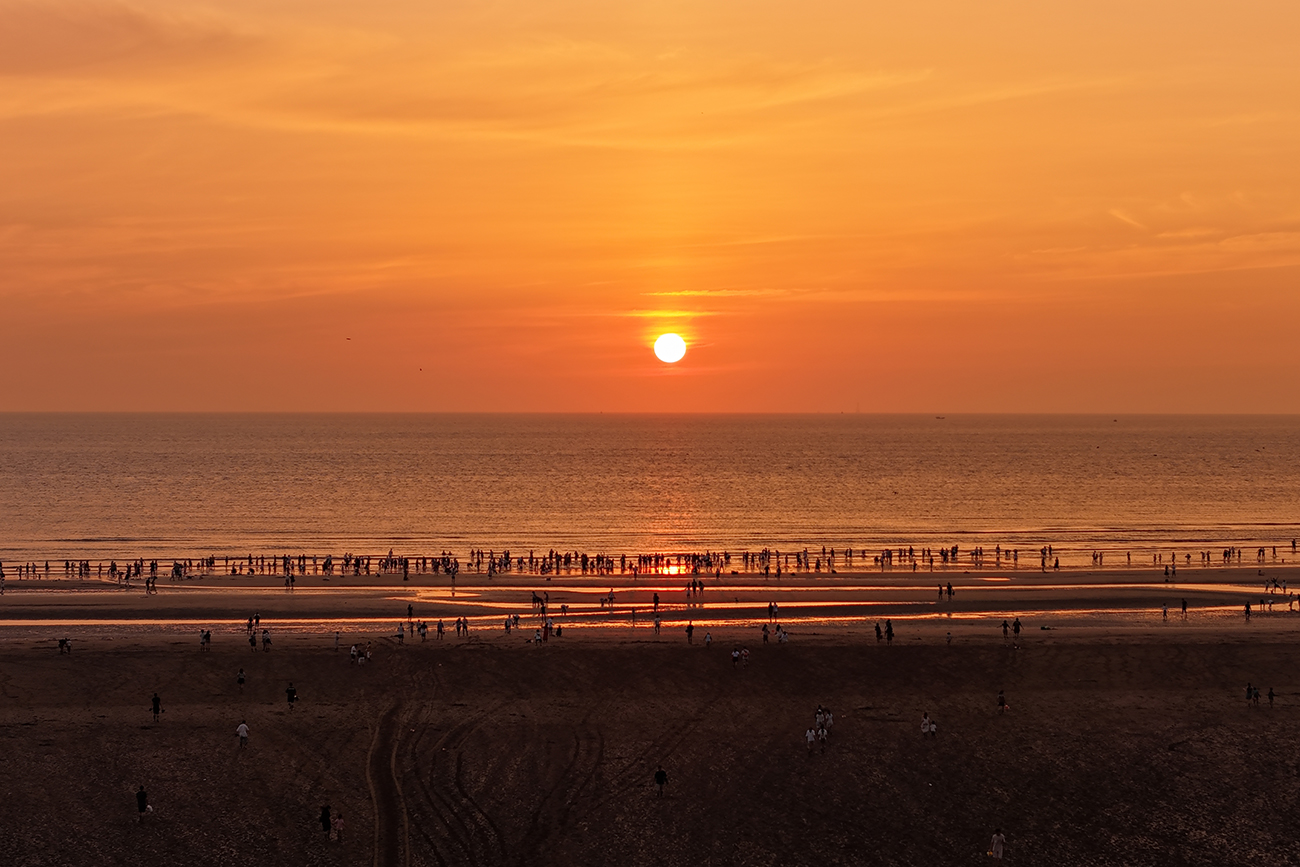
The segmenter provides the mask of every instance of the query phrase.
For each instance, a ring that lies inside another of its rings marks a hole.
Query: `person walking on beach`
[[[326,838],[328,839],[332,830],[331,809],[329,805],[322,805],[319,820]]]
[[[1021,624],[1018,617],[1016,617],[1012,625],[1012,629],[1014,636],[1015,643],[1018,644],[1019,636],[1021,632]]]
[[[999,860],[1003,859],[1005,849],[1006,839],[999,828],[994,831],[990,846],[989,855],[993,858]]]
[[[892,626],[892,620],[888,619],[887,618],[885,626],[885,636],[887,645],[891,645],[894,635],[894,630]]]
[[[292,682],[290,682],[286,690],[286,693],[289,710],[292,711],[297,698],[297,692]]]
[[[880,624],[877,622],[874,627],[876,639],[878,643],[882,640],[883,634]]]
[[[242,694],[245,681],[245,674],[244,669],[240,668],[237,674],[237,683],[240,693]]]
[[[654,781],[658,789],[657,797],[663,798],[664,787],[668,781],[668,776],[661,764],[654,774]]]
[[[333,830],[332,838],[341,844],[343,840],[344,823],[341,813],[335,813],[332,820]]]
[[[1005,712],[1009,707],[1005,699],[1004,690],[999,690],[997,701],[998,709],[1000,714]]]
[[[136,799],[138,815],[137,821],[142,823],[145,813],[150,811],[147,794],[144,786],[140,785],[135,795]]]
[[[236,733],[239,738],[239,744],[241,749],[247,747],[249,733],[249,729],[245,721],[242,721],[237,728]]]
[[[1008,638],[1010,626],[1008,622],[1004,619],[1001,627],[1003,632],[1004,638],[1004,644]]]
[[[1274,705],[1275,693],[1271,686],[1267,694],[1270,709],[1272,709]]]
[[[693,644],[693,634],[694,630],[693,621],[688,621],[688,624],[685,630],[688,641],[688,644]]]
[[[151,701],[153,721],[156,723],[159,722],[161,712],[162,712],[160,696],[155,692],[152,697]]]

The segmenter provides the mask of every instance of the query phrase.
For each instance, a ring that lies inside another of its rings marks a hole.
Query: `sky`
[[[1300,8],[1293,0],[1228,2],[749,0],[230,0],[214,5],[182,0],[0,0],[0,411],[1300,412],[1300,65],[1295,58]],[[670,330],[687,339],[686,359],[670,367],[652,355],[654,337]]]

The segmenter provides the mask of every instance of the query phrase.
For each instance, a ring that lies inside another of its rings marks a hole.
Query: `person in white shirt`
[[[809,728],[806,732],[805,738],[806,738],[807,750],[810,754],[812,752],[813,746],[816,739],[816,734],[813,728]]]
[[[996,829],[992,839],[989,853],[992,858],[1000,860],[1003,859],[1006,839],[999,829]]]
[[[245,721],[241,721],[236,731],[239,738],[240,746],[242,748],[246,747],[248,741],[249,729]]]

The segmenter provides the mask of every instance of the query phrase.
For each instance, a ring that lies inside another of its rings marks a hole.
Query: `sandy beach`
[[[1263,591],[1253,571],[1237,569],[1166,587],[1143,572],[1051,576],[953,575],[954,599],[936,604],[921,577],[860,574],[765,585],[723,578],[688,608],[678,577],[614,582],[615,612],[599,607],[611,579],[540,581],[462,576],[455,595],[434,579],[300,580],[294,592],[251,577],[183,582],[152,595],[86,584],[76,590],[10,582],[0,605],[0,665],[6,757],[0,779],[8,814],[0,839],[6,863],[367,864],[962,864],[982,862],[995,827],[1008,837],[1008,860],[1025,864],[1295,864],[1300,836],[1288,818],[1300,792],[1300,770],[1290,748],[1300,734],[1300,680],[1293,670],[1300,616],[1279,605],[1246,623],[1240,606]],[[534,647],[533,591],[570,606],[563,635]],[[398,645],[394,632],[409,603],[417,620],[446,620],[447,636]],[[249,652],[242,617],[256,611],[275,637],[270,652]],[[835,713],[828,745],[808,752],[804,739],[819,704]],[[790,641],[763,645],[760,627],[774,598]],[[344,841],[328,840],[317,820],[323,804],[344,817]],[[894,643],[876,642],[871,625],[879,615],[895,625]],[[1019,642],[1004,639],[998,624],[1017,615],[1025,625]],[[356,641],[373,650],[368,665],[351,665],[347,648]],[[144,784],[153,810],[138,823],[134,792]],[[649,611],[656,586],[665,612],[656,636]],[[925,711],[935,719],[938,736],[923,740],[918,726]],[[469,638],[456,637],[450,625],[460,615],[472,619]],[[651,779],[659,764],[670,776],[661,800]],[[200,651],[199,623],[214,632],[211,651]],[[1264,691],[1258,708],[1245,701],[1248,681]],[[507,636],[501,623],[515,610],[523,627]],[[240,749],[235,731],[242,720],[250,727],[249,745]],[[149,699],[157,691],[164,713],[153,723]],[[733,666],[731,650],[748,648],[749,664]],[[292,681],[300,699],[291,711],[284,692]],[[70,655],[57,652],[65,633],[74,640]],[[693,645],[680,624],[697,622]],[[999,689],[1011,708],[998,713]]]

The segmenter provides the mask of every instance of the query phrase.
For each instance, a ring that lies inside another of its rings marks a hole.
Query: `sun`
[[[674,333],[665,333],[658,337],[654,345],[654,353],[662,361],[666,363],[675,363],[684,357],[686,350],[686,344],[682,337]]]

